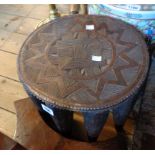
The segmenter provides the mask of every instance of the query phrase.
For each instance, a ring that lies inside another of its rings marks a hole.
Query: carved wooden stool
[[[122,131],[124,123],[134,103],[135,96],[136,96],[146,77],[149,65],[149,58],[145,42],[142,36],[134,27],[116,19],[104,16],[82,15],[73,15],[56,19],[42,26],[33,32],[26,40],[21,49],[18,59],[18,67],[19,77],[24,86],[25,89],[32,99],[37,105],[40,111],[45,111],[51,118],[51,125],[58,131],[64,134],[68,134],[70,133],[73,120],[73,112],[77,111],[82,113],[84,117],[84,125],[90,141],[95,141],[97,138],[108,116],[109,112],[112,112],[117,131]]]

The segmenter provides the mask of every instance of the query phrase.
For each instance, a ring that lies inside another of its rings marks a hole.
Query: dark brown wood
[[[124,125],[124,123],[132,107],[134,98],[145,79],[148,69],[149,63],[149,59],[145,42],[140,33],[130,25],[118,20],[109,17],[90,15],[73,15],[57,19],[44,25],[32,33],[25,42],[22,47],[19,56],[18,63],[19,77],[25,88],[30,95],[38,100],[38,105],[43,110],[51,114],[51,120],[55,125],[58,131],[62,131],[62,133],[70,133],[72,126],[72,121],[73,111],[81,111],[84,115],[84,123],[90,140],[97,139],[99,134],[106,119],[106,117],[101,117],[100,113],[101,113],[105,110],[109,111],[110,107],[113,110],[115,123],[117,128]],[[88,119],[91,115],[91,121]]]
[[[136,91],[141,85],[145,79],[148,68],[149,60],[146,45],[140,33],[136,29],[129,25],[116,19],[113,19],[109,17],[85,15],[75,15],[57,19],[54,21],[46,24],[31,34],[26,41],[21,49],[18,62],[19,74],[21,80],[27,89],[35,96],[47,103],[62,109],[65,109],[75,111],[87,111],[108,108],[118,104],[135,93]],[[92,29],[86,28],[86,27],[91,25]]]
[[[90,142],[92,141],[96,141],[100,133],[100,132],[102,129],[108,117],[109,111],[106,111],[102,112],[85,112],[84,115],[84,124],[87,131],[88,138]]]

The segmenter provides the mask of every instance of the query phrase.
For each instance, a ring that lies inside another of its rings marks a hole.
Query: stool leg
[[[124,132],[123,127],[128,116],[131,111],[133,106],[135,102],[133,101],[133,97],[129,97],[131,98],[125,101],[125,102],[119,105],[113,109],[113,118],[115,125],[115,127],[118,133],[123,132]]]
[[[73,120],[73,112],[71,111],[63,110],[56,108],[53,107],[49,105],[45,105],[46,104],[32,95],[27,91],[28,94],[35,105],[37,105],[38,111],[39,109],[40,114],[45,122],[52,128],[56,130],[65,135],[69,135],[71,133]],[[44,110],[42,106],[43,106],[44,105],[44,106],[49,108],[52,114],[52,115],[48,113]]]
[[[51,108],[53,111],[53,117],[52,117],[56,127],[58,130],[59,131],[63,134],[67,136],[68,134],[69,136],[72,130],[73,116],[73,112],[71,111],[63,110],[51,107],[53,108]]]
[[[105,111],[103,112],[85,112],[83,113],[84,117],[84,124],[87,132],[88,138],[89,141],[91,142],[96,141],[106,121],[109,113],[109,111]]]

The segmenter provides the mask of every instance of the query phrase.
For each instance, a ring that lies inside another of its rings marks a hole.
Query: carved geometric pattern
[[[21,49],[19,56],[19,74],[22,82],[29,87],[30,91],[35,95],[61,108],[67,108],[73,110],[88,110],[109,107],[117,104],[134,93],[134,92],[143,82],[147,72],[148,66],[148,56],[146,46],[140,33],[131,26],[110,17],[94,16],[90,15],[86,16],[76,15],[78,16],[72,16],[61,18],[46,24],[31,34]],[[93,27],[93,29],[86,29],[87,26]],[[128,29],[131,32],[126,36]]]

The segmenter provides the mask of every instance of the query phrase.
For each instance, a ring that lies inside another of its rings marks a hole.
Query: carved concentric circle
[[[115,49],[112,45],[111,41],[105,38],[101,38],[97,36],[94,38],[89,38],[87,33],[82,33],[82,39],[81,36],[76,32],[67,32],[69,33],[65,33],[61,40],[57,40],[56,44],[50,44],[48,45],[46,50],[47,54],[47,59],[52,66],[56,69],[56,72],[61,72],[61,73],[64,78],[65,75],[68,79],[75,80],[88,80],[96,78],[100,75],[104,73],[112,64],[114,59],[115,54]]]
[[[136,92],[143,82],[147,73],[149,61],[146,45],[140,33],[133,27],[123,22],[106,16],[82,15],[76,15],[72,16],[69,16],[57,19],[42,26],[32,33],[27,39],[21,48],[18,60],[18,71],[20,79],[26,89],[38,98],[44,101],[44,102],[63,109],[67,109],[76,111],[87,110],[94,110],[108,108],[118,104],[132,95]]]

